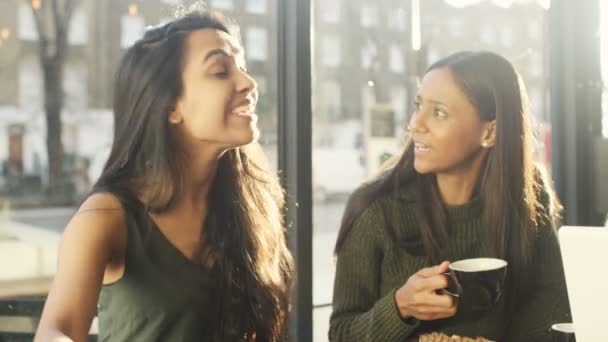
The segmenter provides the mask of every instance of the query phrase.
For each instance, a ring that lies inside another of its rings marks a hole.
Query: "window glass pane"
[[[17,5],[19,6],[18,15],[18,35],[20,39],[25,40],[38,40],[38,33],[36,28],[31,6],[25,2],[21,2]]]
[[[374,4],[368,3],[364,3],[361,7],[361,25],[364,27],[371,27],[377,25],[378,21],[378,6]]]
[[[246,33],[247,31],[247,59],[251,60],[262,61],[267,60],[267,54],[268,50],[267,45],[267,34],[266,29],[259,27],[248,27]]]
[[[246,2],[247,10],[251,13],[262,14],[266,13],[267,9],[267,0],[246,0]]]
[[[70,44],[77,45],[84,45],[88,38],[88,15],[82,5],[75,9],[70,22],[69,39]]]
[[[393,30],[400,32],[406,31],[407,23],[408,25],[409,20],[407,16],[406,10],[402,8],[397,8],[395,11],[391,11],[387,14],[388,18],[388,27]]]
[[[402,52],[402,47],[396,45],[392,45],[390,48],[389,65],[391,71],[396,72],[403,72],[404,70],[404,60]]]
[[[329,67],[338,66],[341,60],[340,45],[340,40],[333,36],[327,36],[321,38],[321,48],[318,50],[321,52],[322,60],[322,64]]]
[[[217,9],[226,10],[232,10],[234,6],[233,4],[233,0],[212,0],[211,3],[213,8]]]
[[[537,133],[536,148],[537,159],[551,166],[551,130],[548,108],[548,85],[545,26],[547,19],[547,6],[541,6],[539,1],[471,1],[441,0],[372,2],[363,0],[341,2],[341,14],[360,13],[361,22],[339,21],[338,27],[327,25],[321,20],[313,24],[313,50],[318,58],[313,63],[313,220],[313,303],[319,307],[314,313],[315,341],[327,341],[328,318],[331,310],[324,306],[332,300],[334,267],[333,250],[346,201],[352,190],[377,173],[379,166],[389,157],[400,152],[404,142],[406,126],[413,109],[413,98],[416,94],[419,78],[430,64],[458,50],[489,50],[497,52],[511,60],[524,79],[528,90]],[[314,0],[316,8],[324,8],[328,6],[324,0]]]
[[[600,37],[601,61],[603,92],[602,106],[603,110],[603,136],[608,138],[608,4],[604,1],[600,1]]]
[[[323,21],[329,23],[337,23],[340,19],[340,1],[336,0],[332,1],[323,1],[318,3],[318,12],[322,20]]]
[[[129,15],[123,15],[121,21],[122,28],[121,33],[121,47],[126,48],[133,44],[137,39],[141,38],[144,32],[145,24],[144,18],[138,15]]]
[[[362,68],[368,68],[372,65],[373,61],[377,54],[376,46],[372,43],[368,41],[366,45],[365,43],[361,49],[361,64]]]
[[[113,89],[113,76],[125,49],[142,36],[146,25],[155,25],[172,17],[177,5],[188,2],[180,0],[125,1],[87,1],[76,9],[68,25],[70,49],[63,67],[63,77],[58,81],[65,95],[61,112],[61,139],[64,156],[63,170],[68,180],[65,193],[49,191],[49,159],[47,155],[47,127],[44,104],[43,72],[38,52],[37,29],[34,23],[30,1],[16,0],[7,1],[1,0],[0,12],[0,83],[14,85],[12,103],[6,104],[7,90],[0,90],[0,188],[0,298],[24,295],[46,295],[56,268],[58,242],[67,222],[100,174],[109,152],[113,134],[113,118],[111,96]],[[257,81],[260,96],[257,110],[261,144],[275,169],[277,165],[277,84],[275,27],[276,17],[276,1],[252,0],[249,6],[242,5],[236,11],[225,14],[241,24],[249,71]],[[233,0],[211,1],[215,7],[233,8]]]

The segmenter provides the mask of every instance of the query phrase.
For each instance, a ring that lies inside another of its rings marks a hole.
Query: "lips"
[[[253,106],[248,106],[246,107],[240,107],[233,110],[232,112],[234,115],[245,116],[249,116],[253,115],[255,111],[255,107]]]
[[[431,149],[432,148],[428,145],[421,142],[418,142],[414,141],[414,149],[417,154],[429,152]]]
[[[236,107],[232,110],[232,114],[240,116],[253,116],[255,112],[255,101],[251,100],[250,98],[246,98],[245,100],[239,102]]]

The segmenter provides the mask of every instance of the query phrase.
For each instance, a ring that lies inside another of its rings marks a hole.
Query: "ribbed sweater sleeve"
[[[337,255],[336,275],[334,284],[333,311],[330,322],[329,340],[337,342],[355,341],[366,342],[385,341],[383,342],[404,341],[415,330],[419,323],[415,320],[408,323],[400,318],[394,299],[395,289],[385,294],[381,294],[379,286],[381,274],[383,253],[382,245],[386,243],[386,235],[379,223],[384,221],[378,216],[379,211],[372,205],[357,219]]]

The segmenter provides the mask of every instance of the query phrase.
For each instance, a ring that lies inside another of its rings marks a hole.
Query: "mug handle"
[[[451,289],[457,289],[457,284],[455,280],[453,278],[451,273],[449,272],[444,272],[446,273],[442,273],[442,275],[446,276],[448,280],[448,285],[446,288],[442,289],[441,290],[442,293],[447,294],[453,297],[459,298],[460,296],[457,292],[457,291]]]

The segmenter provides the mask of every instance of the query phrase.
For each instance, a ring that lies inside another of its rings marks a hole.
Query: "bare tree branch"
[[[27,2],[32,11],[34,19],[35,24],[39,35],[39,38],[41,42],[45,42],[44,45],[48,41],[48,37],[44,34],[45,30],[44,25],[44,21],[41,13],[43,8],[35,9],[33,5],[30,0],[25,0],[23,1]]]
[[[71,20],[74,10],[76,6],[75,0],[65,0],[64,5],[64,11],[65,15],[64,20],[65,23],[69,23]]]
[[[62,20],[61,13],[59,9],[59,7],[58,0],[50,0],[52,7],[53,18],[55,26],[56,27],[62,27],[64,24]]]

